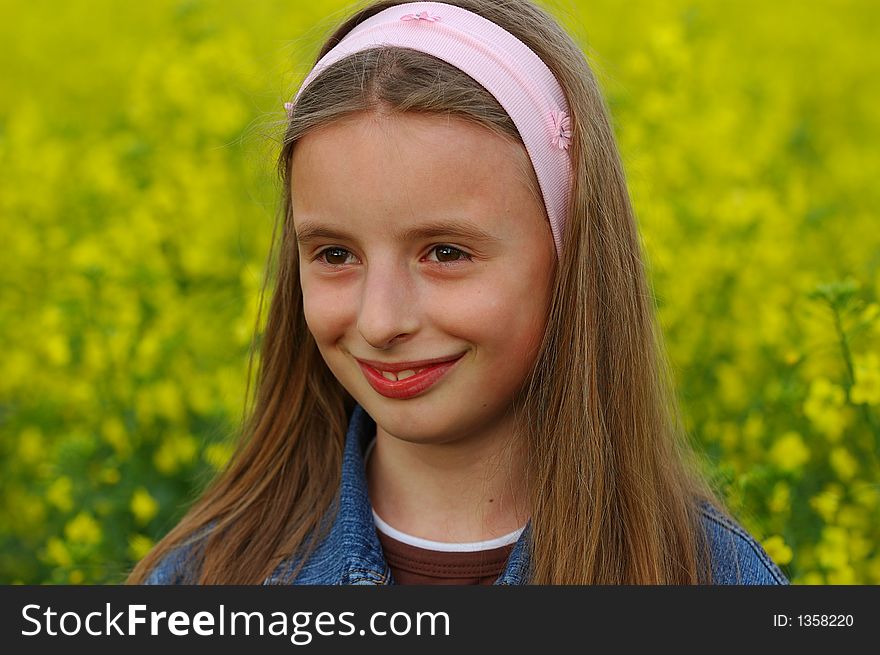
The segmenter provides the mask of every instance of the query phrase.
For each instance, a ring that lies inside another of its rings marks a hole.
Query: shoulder
[[[787,578],[754,537],[747,532],[740,524],[714,506],[704,501],[699,506],[703,526],[707,536],[712,560],[712,570],[715,584],[742,585],[786,585],[790,584]]]
[[[198,577],[201,555],[201,551],[204,547],[210,527],[198,536],[190,539],[168,551],[150,571],[142,584],[149,585],[169,585],[194,584]]]
[[[317,585],[334,584],[340,579],[343,566],[346,561],[346,551],[331,539],[326,537],[303,563],[298,556],[289,556],[283,560],[261,584],[286,584]],[[150,571],[142,584],[146,585],[196,585],[200,576],[204,549],[208,536],[207,532],[198,537],[190,540],[169,550]]]

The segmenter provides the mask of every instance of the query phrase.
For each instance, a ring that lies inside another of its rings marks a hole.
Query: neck
[[[507,443],[512,431],[510,425],[501,425],[490,434],[476,435],[445,443],[414,443],[395,437],[377,425],[376,440],[366,464],[366,473],[371,504],[375,512],[396,530],[427,540],[445,542],[475,542],[497,538],[523,527],[528,520],[523,481],[523,459],[521,450]]]

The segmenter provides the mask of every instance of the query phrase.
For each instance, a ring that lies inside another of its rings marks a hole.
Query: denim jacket
[[[356,405],[350,418],[344,451],[338,509],[329,534],[318,546],[295,577],[290,580],[290,573],[299,561],[294,557],[286,559],[264,580],[263,584],[395,585],[376,532],[367,488],[363,452],[375,433],[375,422],[360,405]],[[742,527],[708,505],[701,505],[701,513],[710,544],[713,575],[717,584],[780,585],[790,584],[788,580],[755,539]],[[500,585],[522,585],[527,577],[529,565],[526,545],[529,531],[528,523],[510,554],[505,569],[494,583]],[[152,570],[144,584],[176,584],[182,581],[186,557],[192,546],[174,549]]]

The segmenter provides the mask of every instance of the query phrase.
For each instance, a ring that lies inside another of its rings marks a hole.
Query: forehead
[[[375,228],[376,221],[457,218],[489,220],[537,206],[529,185],[530,162],[523,145],[459,117],[409,113],[381,114],[372,112],[356,115],[309,132],[295,146],[292,159],[291,186],[294,219],[341,221],[349,224],[358,217],[368,219]]]

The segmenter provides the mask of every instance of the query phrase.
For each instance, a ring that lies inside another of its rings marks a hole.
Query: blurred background
[[[178,519],[228,455],[244,408],[247,362],[279,189],[273,175],[284,107],[313,62],[322,37],[348,12],[348,2],[157,0],[148,2],[0,0],[0,253],[0,583],[116,583]],[[584,46],[608,100],[634,199],[650,273],[689,431],[734,511],[795,584],[880,584],[880,220],[877,215],[880,171],[880,58],[875,31],[880,5],[866,1],[557,0],[544,3]]]

